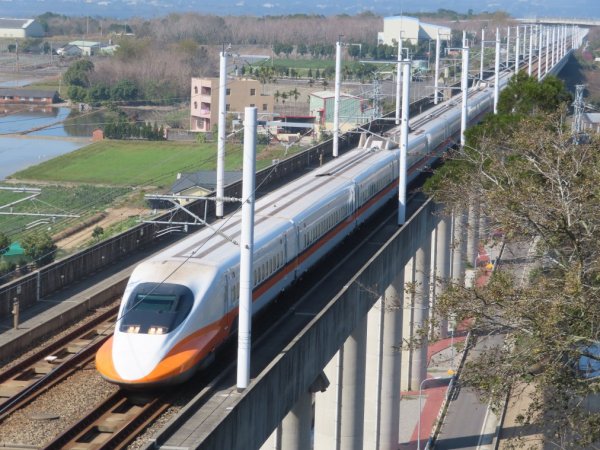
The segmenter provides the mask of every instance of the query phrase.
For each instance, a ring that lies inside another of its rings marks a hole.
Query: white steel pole
[[[545,74],[547,74],[548,73],[551,61],[550,57],[551,41],[551,29],[547,28],[545,45],[546,43],[546,59]]]
[[[553,68],[556,63],[556,27],[552,27],[551,48],[551,68],[552,66]]]
[[[406,220],[406,196],[407,174],[407,156],[409,125],[409,105],[410,91],[411,65],[410,61],[404,61],[402,70],[403,74],[402,79],[402,111],[400,149],[399,180],[399,196],[398,219],[398,225],[404,224]]]
[[[246,107],[244,121],[243,183],[242,190],[242,214],[240,248],[240,285],[238,335],[237,391],[243,390],[249,386],[250,372],[251,334],[253,301],[252,297],[253,285],[253,258],[254,236],[255,180],[256,141],[257,119],[257,107]]]
[[[468,84],[469,62],[469,49],[466,41],[463,41],[462,58],[462,68],[461,85],[462,95],[461,118],[461,146],[464,147],[466,143],[465,132],[467,127],[468,103]]]
[[[533,67],[532,69],[533,59],[533,47],[534,29],[534,25],[530,26],[529,35],[529,44],[528,65],[528,76],[530,76],[531,78]]]
[[[555,64],[559,64],[558,63],[560,59],[560,49],[561,33],[561,29],[559,25],[558,27],[556,27],[555,52],[556,56],[555,57]]]
[[[519,70],[520,54],[520,43],[521,45],[520,38],[520,28],[518,25],[516,28],[516,35],[515,56],[515,67],[514,65],[515,74],[517,74]]]
[[[224,198],[224,176],[225,154],[226,128],[226,96],[227,74],[226,68],[227,66],[227,53],[224,51],[220,53],[219,99],[218,134],[217,164],[216,185],[216,195],[218,199]],[[223,217],[224,213],[224,209],[223,200],[217,200],[216,205],[216,217]]]
[[[497,29],[496,40],[496,49],[495,70],[494,93],[494,114],[498,113],[499,89],[499,83],[500,61],[500,38],[499,29]]]
[[[336,53],[335,76],[335,88],[334,107],[333,140],[333,157],[337,157],[339,152],[339,114],[340,100],[341,78],[341,43],[339,40],[336,44]]]
[[[402,31],[399,34],[398,46],[397,67],[396,93],[396,102],[395,121],[396,125],[400,124],[401,95],[401,91],[402,87],[401,80],[402,65],[401,62],[403,58],[402,55],[403,48],[402,41]]]
[[[436,38],[436,45],[435,68],[434,92],[434,104],[438,105],[439,91],[440,64],[441,43],[439,29],[438,27]]]
[[[562,35],[563,31],[562,26],[560,26],[557,31],[558,34],[557,39],[557,63],[559,62],[563,55],[562,50],[562,43],[563,39]]]
[[[543,31],[543,26],[540,25],[539,29],[538,38],[538,81],[540,81],[542,77],[541,67],[542,63],[542,59],[543,35],[544,35]]]
[[[509,66],[510,56],[510,46],[511,30],[510,26],[508,27],[507,28],[507,43],[506,47],[507,51],[506,56],[506,67],[507,69],[511,66]],[[498,29],[497,31],[497,36],[498,34]]]
[[[525,60],[525,54],[527,51],[527,25],[524,25],[523,28],[523,38],[521,41],[521,54],[524,62]]]
[[[484,74],[483,76],[484,68],[484,59],[485,39],[485,29],[481,29],[481,48],[480,69],[480,80],[483,80]]]

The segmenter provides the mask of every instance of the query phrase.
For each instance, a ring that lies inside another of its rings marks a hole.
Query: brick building
[[[57,91],[53,91],[30,89],[8,88],[0,88],[0,104],[52,104],[58,102],[59,96]]]

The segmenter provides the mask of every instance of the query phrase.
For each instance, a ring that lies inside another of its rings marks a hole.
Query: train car
[[[107,381],[129,388],[147,388],[180,383],[192,376],[196,370],[211,361],[215,351],[236,329],[239,297],[239,246],[241,218],[238,213],[202,229],[137,266],[133,272],[124,293],[114,334],[96,353],[96,367]],[[315,171],[305,175],[258,200],[255,206],[255,247],[253,271],[253,312],[258,312],[397,193],[399,149],[357,148],[337,158]],[[460,103],[450,100],[413,119],[407,154],[409,181],[417,176],[420,168],[429,164],[454,143],[460,133]],[[493,92],[488,86],[471,91],[469,114],[475,118],[490,108]]]

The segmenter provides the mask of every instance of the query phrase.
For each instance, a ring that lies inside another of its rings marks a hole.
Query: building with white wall
[[[450,40],[451,29],[447,27],[439,25],[424,23],[417,18],[406,16],[390,16],[384,18],[384,30],[378,33],[378,41],[380,44],[395,45],[398,41],[401,32],[403,41],[409,41],[413,44],[417,44],[421,40],[432,40],[436,39],[438,29],[442,40]]]
[[[0,18],[0,38],[18,38],[41,37],[45,35],[44,27],[33,19],[24,19]]]

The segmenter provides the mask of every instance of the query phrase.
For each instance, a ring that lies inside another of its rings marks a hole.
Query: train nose
[[[111,382],[116,383],[122,380],[115,369],[112,357],[113,341],[113,337],[110,337],[99,349],[96,354],[95,360],[97,369],[104,378]]]

